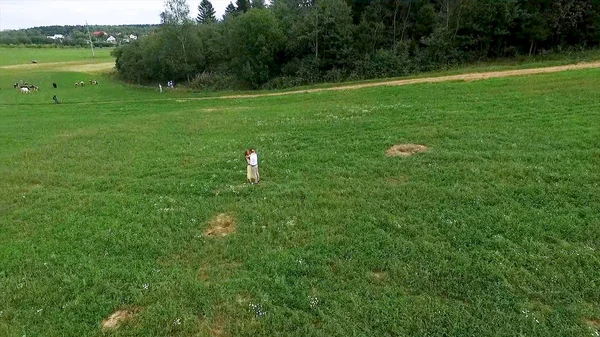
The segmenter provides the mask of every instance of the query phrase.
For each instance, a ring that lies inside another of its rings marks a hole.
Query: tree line
[[[120,41],[132,34],[137,36],[142,35],[150,35],[154,30],[158,29],[158,25],[110,25],[100,26],[96,25],[87,27],[82,25],[72,25],[68,26],[48,26],[36,27],[25,29],[0,31],[0,45],[47,45],[70,46],[89,46],[88,27],[91,34],[95,31],[103,31],[110,35],[114,36]],[[108,36],[98,37],[91,35],[91,39],[95,46],[108,46],[113,47],[114,45],[105,41]],[[50,39],[46,36],[53,36],[57,34],[63,35],[64,39]]]
[[[115,49],[116,68],[124,79],[140,83],[170,80],[187,81],[196,88],[275,88],[329,81],[397,76],[453,65],[489,59],[542,54],[551,51],[596,48],[600,42],[600,0],[293,0],[272,0],[267,7],[264,0],[238,0],[229,4],[222,18],[218,19],[210,0],[202,0],[198,6],[198,16],[192,20],[187,0],[166,0],[164,12],[160,14],[161,24],[156,33]]]

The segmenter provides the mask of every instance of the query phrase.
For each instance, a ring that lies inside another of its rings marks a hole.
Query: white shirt
[[[258,161],[257,154],[255,153],[251,153],[249,157],[249,164],[252,166],[256,166],[258,165]]]

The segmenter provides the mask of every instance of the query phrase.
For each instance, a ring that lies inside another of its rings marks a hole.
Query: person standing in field
[[[245,159],[247,163],[247,171],[246,169],[247,177],[247,182],[250,183],[251,183],[252,175],[250,163],[249,158],[251,151],[252,150],[248,149],[245,152]]]
[[[159,92],[162,93],[163,91],[162,85],[160,83],[158,84],[159,88]]]
[[[255,184],[260,182],[260,178],[258,168],[258,158],[255,150],[251,148],[251,152],[249,156],[249,163],[251,170],[251,178],[254,179]]]

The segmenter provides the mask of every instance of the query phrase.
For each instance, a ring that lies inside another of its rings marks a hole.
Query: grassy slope
[[[39,64],[51,62],[81,61],[92,62],[107,62],[112,60],[112,57],[110,56],[111,48],[95,48],[95,58],[92,57],[90,49],[76,48],[62,48],[58,49],[54,48],[12,48],[0,47],[0,66],[14,65],[19,64],[29,64],[33,60],[37,60]]]
[[[142,308],[137,317],[111,335],[123,336],[204,335],[221,328],[233,335],[319,335],[586,336],[592,333],[585,320],[600,318],[600,257],[599,184],[600,144],[598,92],[600,69],[468,83],[431,84],[241,100],[143,102],[159,96],[152,90],[136,89],[104,81],[97,87],[74,88],[60,85],[57,95],[70,103],[113,99],[142,100],[125,104],[51,105],[51,89],[27,96],[8,90],[0,90],[0,262],[0,335],[102,335],[98,324],[118,308]],[[236,216],[238,233],[223,239],[209,239],[202,236],[210,218],[223,211]],[[244,185],[243,148],[258,148],[263,184],[251,187]],[[405,159],[384,157],[387,146],[407,141],[430,145],[432,151]],[[70,83],[89,74],[37,72],[26,74],[33,83],[56,81]],[[261,304],[264,315],[257,314],[254,304]],[[11,70],[11,77],[23,75]]]

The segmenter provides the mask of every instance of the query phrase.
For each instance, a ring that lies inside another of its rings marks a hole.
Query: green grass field
[[[0,336],[556,336],[598,336],[600,332],[600,100],[600,69],[481,81],[426,84],[261,98],[189,100],[203,95],[184,92],[158,93],[155,89],[137,88],[113,82],[106,75],[24,69],[0,69],[0,282]],[[236,232],[220,239],[203,235],[212,218],[225,212],[236,219]],[[263,181],[257,185],[245,185],[244,148],[257,148]],[[405,158],[384,156],[387,149],[397,143],[426,144],[431,150]],[[119,309],[133,312],[117,329],[101,329],[101,322]],[[41,86],[40,92],[23,95],[9,87],[19,78]],[[97,79],[101,85],[74,88],[73,81]],[[55,93],[64,104],[51,104]],[[54,92],[50,83],[60,84]]]
[[[95,57],[92,57],[92,53],[90,49],[78,48],[12,48],[0,47],[0,66],[4,66],[20,64],[29,64],[32,60],[36,60],[40,65],[51,62],[84,61],[88,63],[99,62],[105,62],[113,60],[110,55],[112,48],[95,48]]]

